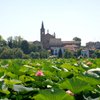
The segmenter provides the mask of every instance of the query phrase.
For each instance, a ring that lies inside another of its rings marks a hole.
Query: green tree
[[[30,54],[32,52],[39,52],[37,50],[37,46],[32,43],[33,44],[29,44],[29,50]]]
[[[24,39],[21,43],[21,48],[22,50],[25,54],[29,54],[29,43],[25,40]]]
[[[13,48],[13,40],[12,36],[11,36],[7,38],[7,42],[9,47],[12,48]]]
[[[23,51],[19,48],[16,48],[12,49],[13,53],[13,57],[16,58],[23,58]]]
[[[72,52],[68,50],[66,50],[64,54],[64,57],[67,58],[73,58],[74,57]]]
[[[20,48],[22,40],[24,40],[20,37],[22,36],[15,36],[14,39],[11,35],[9,38],[8,36],[7,42],[9,47],[12,48]]]
[[[11,59],[15,57],[13,57],[13,53],[12,49],[8,48],[5,48],[0,55],[0,58],[5,59]]]
[[[0,47],[6,46],[8,44],[6,42],[0,34]]]
[[[81,44],[81,38],[75,37],[72,39],[77,42],[78,42],[78,45],[80,48]]]
[[[75,53],[76,55],[74,56],[79,57],[81,54],[82,49],[78,49]]]
[[[49,54],[49,52],[45,50],[42,50],[40,53],[40,58],[48,58]]]
[[[94,53],[97,58],[100,58],[100,50],[95,50]]]
[[[60,47],[58,54],[58,58],[62,58],[63,54],[62,56],[62,51]]]
[[[36,59],[40,58],[40,56],[39,52],[31,52],[30,55],[31,58]]]
[[[89,50],[89,55],[92,59],[93,58],[97,55],[95,55],[95,51],[93,50]]]
[[[75,41],[81,41],[81,38],[75,37],[72,39]]]
[[[33,43],[30,43],[29,46],[29,51],[32,52],[38,52],[42,51],[42,49],[41,45]]]
[[[20,37],[22,36],[15,36],[13,40],[13,47],[16,48],[20,48],[22,40],[24,39]]]

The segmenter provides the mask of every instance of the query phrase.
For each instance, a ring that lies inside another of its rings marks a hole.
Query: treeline
[[[41,43],[37,41],[33,42],[29,42],[26,40],[25,40],[19,36],[12,37],[12,36],[7,38],[7,40],[5,40],[1,37],[3,36],[0,36],[0,59],[13,59],[17,58],[26,59],[30,58],[35,59],[45,58],[52,57],[50,58],[55,57],[52,54],[52,50],[47,50],[43,49],[42,45]],[[57,56],[59,58],[77,58],[81,56],[81,52],[82,48],[78,48],[80,49],[74,52],[72,52],[68,50],[65,51],[63,55],[61,51],[60,49],[59,52]],[[90,57],[93,58],[100,58],[100,50],[90,50],[89,53]]]
[[[1,37],[3,36],[0,36],[0,58],[3,59],[8,59],[21,58],[25,59],[32,58],[47,58],[49,56],[49,52],[46,50],[44,50],[41,44],[42,43],[37,43],[29,42],[26,40],[25,40],[19,36],[12,37],[12,36],[7,38],[7,40],[5,40]]]
[[[82,56],[81,52],[82,50],[82,48],[78,49],[77,51],[73,52],[72,52],[68,50],[66,50],[64,54],[64,58],[87,58],[87,55]],[[89,50],[89,58],[100,58],[100,50]]]

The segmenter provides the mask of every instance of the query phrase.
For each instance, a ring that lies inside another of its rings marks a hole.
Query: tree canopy
[[[75,37],[72,39],[75,41],[81,41],[81,38]]]

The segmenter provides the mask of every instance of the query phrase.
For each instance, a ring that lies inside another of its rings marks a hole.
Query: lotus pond
[[[39,59],[35,60],[29,59],[27,60],[23,59],[12,59],[14,60],[8,59],[10,60],[0,60],[0,100],[100,100],[100,59]]]

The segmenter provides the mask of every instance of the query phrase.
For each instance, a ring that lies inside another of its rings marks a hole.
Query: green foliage
[[[14,48],[13,51],[14,58],[23,58],[23,53],[21,49],[19,48]]]
[[[99,58],[100,58],[100,50],[96,50],[95,53],[96,57]]]
[[[62,58],[63,54],[62,56],[62,51],[63,50],[59,49],[58,56],[58,58]]]
[[[16,58],[23,58],[23,53],[21,49],[19,48],[12,48],[14,49],[7,48],[3,48],[3,51],[1,53],[0,58],[4,59],[8,59],[11,58],[9,59]]]
[[[29,51],[32,52],[40,52],[42,50],[42,46],[40,44],[30,43],[29,46]]]
[[[50,55],[49,54],[46,50],[43,50],[43,48],[40,42],[36,41],[33,43],[27,42],[29,41],[24,40],[19,36],[11,37],[13,36],[8,37],[7,41],[5,41],[2,37],[1,35],[0,37],[0,58],[4,59],[8,59],[17,58],[15,59],[22,58],[26,59],[31,58],[35,58],[33,59],[40,58],[46,58]]]
[[[25,54],[29,54],[29,43],[25,40],[24,39],[21,43],[21,48],[22,50]]]
[[[31,58],[36,59],[40,58],[40,56],[39,52],[31,52],[30,55]]]
[[[68,100],[73,100],[75,99],[71,96],[66,94],[65,91],[61,90],[62,89],[53,88],[51,89],[41,90],[39,94],[34,97],[35,100],[65,100],[70,99]],[[48,94],[49,94],[49,95],[48,96]]]
[[[5,48],[2,52],[0,56],[0,58],[4,59],[8,59],[8,58],[12,59],[13,57],[13,53],[11,49],[9,48]]]
[[[31,60],[33,59],[27,59],[29,60],[23,59],[24,60],[18,59],[13,60],[7,59],[9,60],[0,60],[0,99],[23,100],[27,99],[28,100],[86,100],[91,99],[89,100],[95,99],[99,100],[100,94],[100,66],[99,68],[100,63],[100,59],[79,59],[81,60],[73,59],[37,59]],[[86,66],[87,62],[91,62],[93,64],[90,66],[87,67],[89,68],[84,68],[83,65],[84,63]],[[97,77],[99,78],[94,77],[94,75],[89,73],[91,71],[99,76]],[[69,94],[68,92],[69,90]]]
[[[14,39],[12,36],[8,37],[7,42],[7,43],[10,48],[20,48],[22,40],[24,40],[19,36],[15,36]]]
[[[8,39],[8,46],[11,48],[13,48],[13,40],[12,36],[10,37],[8,37],[7,41]]]
[[[64,54],[64,57],[67,58],[72,58],[73,57],[73,53],[71,51],[67,50],[66,50]]]
[[[40,52],[40,58],[48,58],[49,55],[48,51],[44,50]]]
[[[77,37],[74,37],[73,40],[76,41],[81,41],[81,39]]]

